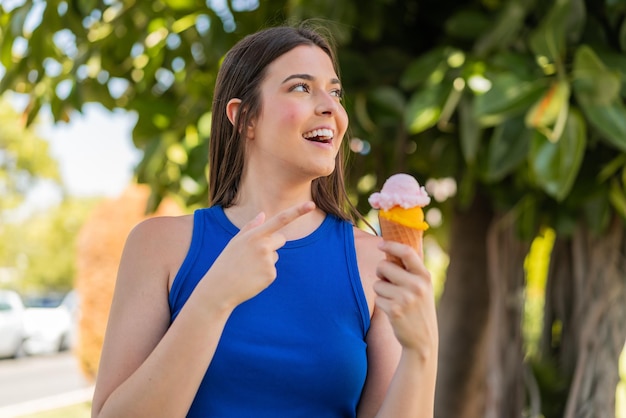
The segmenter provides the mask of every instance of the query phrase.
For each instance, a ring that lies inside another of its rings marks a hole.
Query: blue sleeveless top
[[[287,243],[279,251],[276,280],[258,295],[238,306],[229,317],[213,358],[196,395],[187,417],[240,417],[244,418],[311,417],[354,417],[367,372],[367,362],[365,337],[371,321],[357,266],[352,225],[328,214],[322,224],[311,235]],[[197,284],[228,242],[240,230],[229,221],[221,206],[196,210],[190,249],[173,283],[169,296],[171,316],[173,322]]]

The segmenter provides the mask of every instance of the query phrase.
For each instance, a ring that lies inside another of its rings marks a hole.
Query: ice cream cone
[[[419,256],[423,259],[423,236],[424,230],[408,227],[392,221],[381,216],[379,219],[382,235],[385,240],[403,243],[410,246],[415,249]],[[387,255],[387,259],[403,267],[402,261],[398,258],[393,256]]]
[[[379,219],[382,235],[385,240],[399,242],[410,246],[414,249],[423,260],[423,232],[430,227],[425,220],[423,207],[430,203],[430,198],[424,187],[420,186],[416,179],[407,174],[400,173],[389,177],[385,182],[381,191],[372,194],[368,200],[374,209],[379,209]],[[404,268],[402,261],[396,257],[391,256],[387,254],[386,258]]]

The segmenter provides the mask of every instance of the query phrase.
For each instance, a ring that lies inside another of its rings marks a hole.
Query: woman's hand
[[[223,250],[205,276],[203,282],[211,283],[207,288],[212,298],[220,303],[225,303],[233,308],[256,295],[269,286],[277,276],[275,265],[278,259],[277,250],[285,244],[286,238],[279,230],[301,216],[312,211],[315,207],[314,202],[306,202],[292,207],[267,220],[263,212],[259,213],[256,217],[245,225]]]
[[[383,241],[378,247],[384,252],[402,259],[403,267],[384,259],[377,266],[377,276],[381,279],[374,284],[374,290],[377,295],[376,306],[387,314],[395,334],[403,348],[413,350],[425,357],[437,352],[438,344],[438,333],[434,295],[430,274],[415,250],[408,246],[397,242]]]

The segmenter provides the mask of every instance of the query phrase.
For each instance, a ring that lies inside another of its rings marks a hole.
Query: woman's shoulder
[[[148,218],[136,224],[127,236],[118,270],[117,286],[128,291],[136,286],[144,286],[148,289],[164,289],[169,284],[185,258],[190,245],[193,226],[193,215],[183,215],[181,216],[157,216]]]
[[[131,231],[129,235],[129,239],[139,240],[143,240],[147,239],[153,241],[156,239],[163,239],[163,242],[168,242],[182,236],[183,237],[190,236],[193,228],[193,214],[173,216],[158,216],[150,217],[138,223]]]
[[[173,268],[181,263],[189,248],[193,230],[193,215],[170,216],[158,216],[147,218],[136,225],[131,231],[128,236],[126,244],[127,250],[136,254],[138,252],[142,254],[148,259],[159,264],[167,264]]]
[[[371,232],[366,231],[356,226],[353,227],[354,232],[355,244],[357,248],[357,251],[369,251],[374,250],[378,251],[377,247],[382,238],[378,236]]]
[[[376,265],[379,260],[383,258],[383,253],[378,248],[379,243],[381,242],[382,238],[372,233],[363,230],[355,226],[354,228],[354,234],[355,248],[359,264],[363,263],[369,265]]]

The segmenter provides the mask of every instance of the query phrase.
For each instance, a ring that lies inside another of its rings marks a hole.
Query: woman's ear
[[[230,99],[226,106],[226,113],[229,120],[233,126],[235,126],[235,122],[240,108],[241,103],[241,99],[235,98],[231,99]]]
[[[234,98],[230,99],[226,106],[226,110],[227,116],[232,125],[234,126],[237,119],[237,116],[241,110],[244,112],[247,110],[241,108],[241,99]],[[246,129],[246,137],[250,139],[254,136],[254,122],[250,120]],[[241,128],[239,132],[241,135]]]

